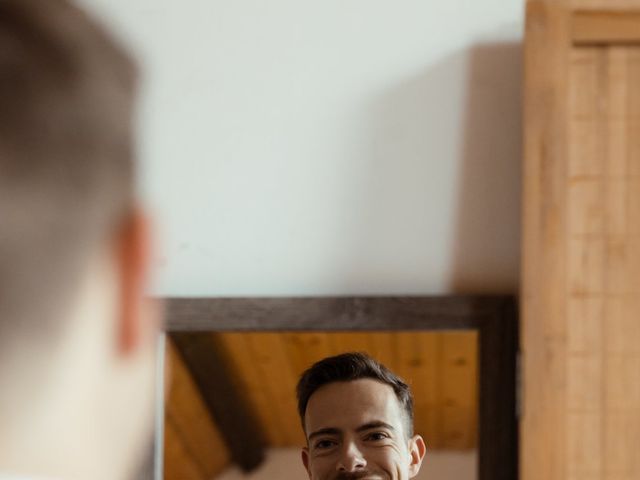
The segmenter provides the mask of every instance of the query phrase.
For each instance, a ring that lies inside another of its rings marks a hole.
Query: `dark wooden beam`
[[[513,480],[518,478],[519,431],[518,426],[518,356],[519,346],[517,306],[515,300],[505,302],[495,315],[483,322],[479,334],[479,374],[480,384],[479,407],[479,463],[478,479],[483,480]]]
[[[330,331],[377,330],[432,330],[477,329],[485,319],[494,316],[500,305],[512,297],[506,296],[396,296],[392,297],[304,297],[282,298],[171,298],[167,300],[167,331],[174,331],[283,331],[326,330]]]
[[[265,438],[246,399],[240,394],[235,375],[226,356],[212,335],[184,332],[175,332],[170,334],[170,338],[189,370],[198,388],[203,400],[228,447],[233,461],[245,472],[253,471],[264,460]]]

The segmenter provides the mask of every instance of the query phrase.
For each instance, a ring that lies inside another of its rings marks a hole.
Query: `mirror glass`
[[[204,479],[230,480],[253,479],[304,480],[307,475],[300,458],[300,448],[306,444],[296,407],[295,386],[301,373],[313,363],[325,357],[348,351],[365,352],[385,365],[411,386],[414,398],[415,431],[425,439],[427,451],[418,479],[453,478],[460,480],[475,480],[477,476],[478,396],[478,331],[458,331],[333,333],[319,332],[200,333],[196,334],[169,334],[166,343],[168,389],[164,419],[164,476],[165,480]],[[227,440],[230,429],[235,436],[243,427],[247,446],[258,435],[264,443],[263,460],[246,472],[239,464]],[[216,391],[213,408],[207,389]]]

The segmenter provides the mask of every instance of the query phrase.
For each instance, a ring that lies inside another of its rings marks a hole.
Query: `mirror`
[[[364,352],[384,364],[410,385],[414,396],[414,430],[425,439],[429,451],[417,479],[449,478],[476,480],[478,375],[477,368],[477,331],[419,332],[388,332],[296,332],[206,333],[169,335],[167,346],[167,357],[171,366],[171,382],[165,410],[165,480],[194,478],[194,470],[204,471],[204,478],[223,480],[256,479],[303,479],[308,477],[300,459],[300,450],[305,441],[296,407],[295,386],[300,374],[315,362],[329,356],[352,351]],[[198,385],[199,372],[228,377],[217,379],[216,384],[229,387],[226,391],[213,393],[224,398],[219,411],[208,406]],[[225,428],[232,429],[231,436],[240,434],[243,458],[234,460],[233,445],[229,445]],[[200,363],[219,356],[224,368],[213,371]],[[263,447],[262,460],[258,461],[246,450],[252,443],[255,450]],[[245,473],[237,461],[249,462]],[[232,417],[250,419],[249,426]],[[256,437],[262,438],[263,445],[256,444]],[[204,349],[218,349],[207,354]]]
[[[282,478],[308,478],[300,459],[300,448],[305,442],[296,408],[295,387],[299,374],[319,358],[347,351],[364,351],[378,360],[408,382],[414,392],[415,431],[424,437],[428,450],[419,478],[492,479],[515,480],[517,444],[515,401],[515,370],[517,342],[517,321],[513,297],[410,297],[254,299],[170,299],[166,352],[171,381],[163,415],[164,475],[165,480],[212,478],[220,480]]]

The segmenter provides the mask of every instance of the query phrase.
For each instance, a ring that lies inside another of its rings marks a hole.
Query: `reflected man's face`
[[[420,436],[408,437],[405,431],[404,414],[392,387],[372,379],[360,379],[355,381],[330,383],[321,387],[310,397],[305,414],[305,425],[308,447],[302,450],[302,459],[311,480],[345,480],[356,479],[379,480],[405,480],[417,476],[425,451],[425,444]]]

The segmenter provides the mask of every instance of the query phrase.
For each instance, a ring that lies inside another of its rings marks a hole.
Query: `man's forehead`
[[[401,408],[392,387],[388,385],[373,379],[359,379],[354,381],[342,382],[335,382],[322,386],[310,397],[305,414],[305,424],[307,433],[323,428],[355,429],[366,422],[381,421],[394,425],[399,424],[402,418]]]

